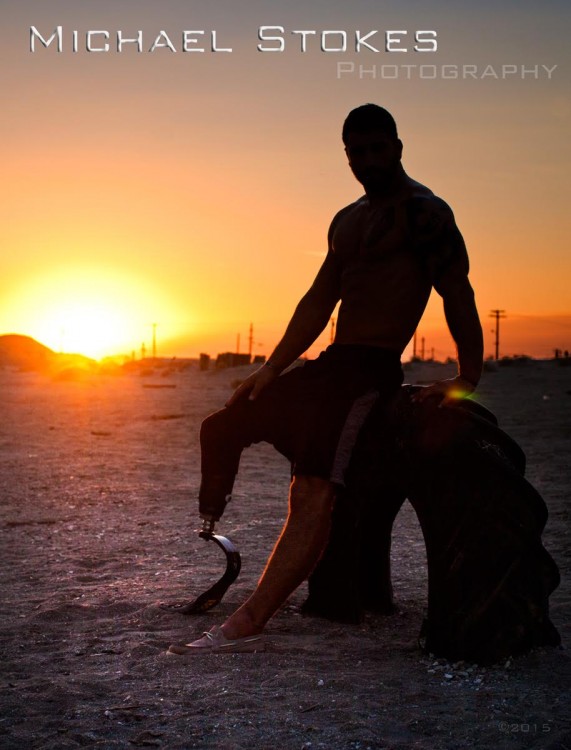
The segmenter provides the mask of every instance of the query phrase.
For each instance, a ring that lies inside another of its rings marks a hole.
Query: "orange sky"
[[[180,356],[234,349],[238,332],[245,349],[250,321],[255,325],[255,353],[269,353],[322,260],[328,223],[337,210],[361,194],[345,163],[340,137],[341,122],[349,109],[366,101],[376,101],[394,112],[405,147],[404,168],[451,204],[470,251],[473,281],[484,326],[487,355],[493,352],[491,308],[507,310],[502,326],[502,352],[550,356],[555,347],[571,349],[571,328],[568,184],[570,149],[569,53],[564,31],[570,13],[564,2],[507,2],[500,11],[489,2],[466,11],[442,0],[425,7],[411,1],[387,3],[382,12],[365,0],[352,3],[251,2],[238,13],[236,3],[179,2],[160,5],[142,0],[47,4],[34,0],[23,7],[13,2],[4,36],[10,71],[3,84],[1,238],[4,255],[0,304],[0,333],[28,333],[53,348],[99,356],[150,348],[152,323],[157,323],[159,354]],[[439,35],[437,53],[323,53],[311,36],[308,52],[302,54],[292,29],[362,29],[435,29]],[[89,29],[143,31],[147,49],[162,28],[179,48],[182,29],[218,30],[220,45],[233,47],[232,53],[112,52],[71,52],[71,30],[84,34]],[[439,359],[454,353],[437,300],[432,300],[418,331]],[[283,55],[256,51],[258,26],[283,24],[287,46]],[[47,37],[59,23],[64,27],[64,53],[41,48],[29,53],[29,28],[33,24]],[[383,77],[382,66],[432,65],[437,77]],[[338,62],[366,65],[369,74],[338,76]],[[462,77],[463,64],[494,72],[482,78]],[[502,65],[516,65],[518,72],[502,78]],[[443,78],[443,66],[457,70],[460,78]],[[330,338],[327,330],[311,353]]]

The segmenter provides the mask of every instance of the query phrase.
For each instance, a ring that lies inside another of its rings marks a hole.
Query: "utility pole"
[[[253,323],[250,323],[249,334],[248,345],[249,343],[249,349],[248,351],[250,360],[250,362],[252,357],[253,343]]]
[[[500,319],[506,318],[505,310],[495,309],[490,311],[489,317],[495,318],[495,330],[491,331],[495,334],[495,357],[496,361],[499,360],[499,353],[500,331]]]
[[[416,359],[417,353],[417,330],[415,330],[413,340],[413,360]]]
[[[331,344],[333,344],[335,335],[335,328],[336,322],[334,316],[333,318],[332,316],[331,321],[330,343]]]
[[[153,360],[156,359],[156,333],[157,323],[152,323],[152,356]]]
[[[424,361],[425,355],[425,339],[423,336],[421,339],[421,360]]]

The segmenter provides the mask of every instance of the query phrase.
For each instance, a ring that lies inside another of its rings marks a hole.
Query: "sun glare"
[[[129,320],[129,312],[108,301],[95,299],[86,301],[78,300],[71,300],[50,312],[42,323],[45,334],[42,339],[59,335],[57,350],[68,353],[81,353],[94,358],[99,359],[111,353],[124,350],[125,344],[133,337],[132,324]]]
[[[83,268],[74,270],[65,268],[22,285],[7,303],[12,319],[18,321],[11,331],[31,336],[57,352],[81,354],[96,359],[116,355],[130,355],[133,351],[139,356],[144,349],[150,356],[154,323],[161,334],[172,336],[189,329],[188,315],[179,311],[165,292],[146,280],[121,273],[111,269]]]

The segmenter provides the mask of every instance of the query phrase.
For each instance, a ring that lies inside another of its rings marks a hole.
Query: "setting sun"
[[[59,352],[79,352],[91,357],[98,359],[112,352],[121,351],[134,336],[133,326],[128,319],[128,311],[123,310],[108,300],[98,301],[95,297],[91,300],[70,300],[50,311],[42,322],[44,333],[37,337],[44,341],[49,341],[50,332],[59,332]]]
[[[14,318],[19,321],[19,328],[57,352],[78,353],[97,359],[112,355],[130,355],[133,351],[139,355],[143,345],[150,356],[154,323],[159,331],[169,336],[176,335],[179,328],[192,329],[192,322],[184,311],[177,310],[174,303],[162,290],[146,280],[108,269],[81,267],[77,268],[60,268],[22,284],[4,303]]]

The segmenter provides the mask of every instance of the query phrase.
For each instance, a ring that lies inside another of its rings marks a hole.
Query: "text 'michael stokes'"
[[[257,35],[257,50],[263,53],[281,53],[292,47],[303,53],[316,49],[325,53],[359,52],[363,51],[396,53],[417,52],[436,52],[438,47],[436,30],[423,30],[409,31],[405,29],[380,31],[375,29],[366,31],[299,29],[288,31],[282,26],[258,26]],[[176,45],[164,29],[145,39],[143,30],[130,31],[94,29],[81,32],[75,29],[69,33],[67,48],[76,53],[85,45],[85,51],[92,53],[122,53],[124,49],[135,49],[137,53],[152,52],[162,49],[172,52],[201,53],[207,52],[220,53],[233,53],[233,48],[219,38],[218,30],[184,30],[176,36]],[[54,46],[59,54],[64,51],[64,27],[58,24],[50,35],[44,35],[34,26],[30,26],[30,52],[36,52],[36,48]]]

